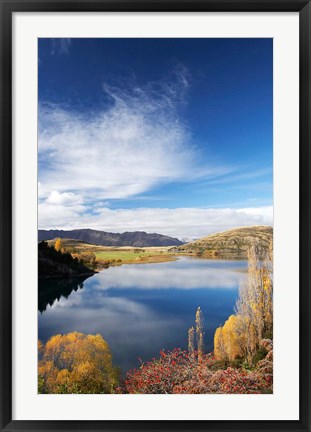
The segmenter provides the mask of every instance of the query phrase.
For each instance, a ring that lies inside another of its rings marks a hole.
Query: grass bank
[[[80,241],[69,239],[61,239],[61,245],[63,250],[84,261],[86,265],[92,261],[92,265],[96,265],[96,269],[106,268],[109,266],[113,266],[125,264],[161,263],[162,262],[172,261],[176,259],[173,252],[170,252],[171,246],[159,247],[147,247],[141,248],[122,246],[124,247],[103,246],[88,244]],[[48,241],[49,244],[54,246],[56,239]]]

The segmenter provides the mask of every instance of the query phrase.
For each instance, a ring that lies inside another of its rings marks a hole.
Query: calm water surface
[[[238,292],[239,283],[245,275],[247,263],[243,261],[209,260],[183,257],[173,262],[154,264],[125,265],[118,267],[111,267],[87,279],[39,281],[39,338],[44,341],[54,334],[76,331],[95,334],[100,333],[109,344],[112,352],[115,364],[121,367],[123,372],[139,366],[138,356],[144,361],[158,355],[161,349],[187,348],[187,331],[194,323],[196,309],[199,305],[204,312],[206,325],[205,340],[206,350],[212,350],[215,329],[224,322],[233,311]]]

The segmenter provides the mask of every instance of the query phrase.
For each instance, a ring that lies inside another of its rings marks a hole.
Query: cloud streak
[[[51,39],[52,46],[51,55],[58,54],[68,54],[72,42],[71,38],[55,38]]]
[[[240,226],[273,225],[273,206],[232,209],[234,208],[211,209],[183,208],[170,209],[166,208],[153,208],[119,209],[115,210],[107,208],[97,209],[95,214],[82,214],[85,209],[81,204],[65,206],[58,204],[45,203],[39,204],[40,222],[39,228],[44,229],[60,228],[65,229],[89,228],[112,232],[137,231],[155,232],[181,238],[196,238],[217,232]]]
[[[67,192],[83,194],[85,202],[91,199],[123,199],[139,195],[161,184],[173,181],[183,181],[186,175],[193,177],[212,174],[215,169],[200,166],[198,153],[190,143],[191,139],[188,129],[179,119],[175,105],[180,97],[178,90],[182,93],[186,84],[180,81],[174,87],[165,85],[161,90],[150,87],[146,89],[135,88],[131,94],[126,93],[105,85],[105,91],[111,100],[110,107],[99,112],[90,114],[82,114],[57,106],[46,104],[40,105],[39,116],[39,178],[41,189],[45,191],[45,198],[54,191],[61,193]]]
[[[152,194],[155,189],[171,183],[197,182],[197,184],[217,184],[228,179],[228,173],[235,169],[227,166],[215,166],[212,160],[206,163],[206,156],[194,145],[190,131],[178,114],[178,107],[185,103],[190,80],[186,70],[180,69],[174,73],[175,79],[160,83],[150,83],[143,88],[134,85],[132,91],[125,91],[104,83],[103,88],[107,104],[98,112],[76,112],[68,107],[44,103],[39,106],[39,197],[38,209],[40,229],[60,228],[64,229],[89,228],[115,232],[134,231],[138,230],[165,234],[180,238],[195,238],[242,225],[272,224],[272,207],[206,209],[202,208],[152,208],[112,209],[107,207],[107,202],[114,202],[114,207],[119,200],[144,199]],[[259,171],[259,175],[267,173]]]

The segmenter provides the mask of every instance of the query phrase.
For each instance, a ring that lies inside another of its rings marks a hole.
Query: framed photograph
[[[310,218],[309,210],[310,126],[310,1],[212,1],[194,2],[70,1],[1,1],[1,312],[1,431],[52,430],[310,430],[310,311],[309,279]]]

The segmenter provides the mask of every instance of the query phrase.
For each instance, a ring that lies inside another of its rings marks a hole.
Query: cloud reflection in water
[[[233,311],[239,283],[245,274],[246,262],[203,260],[183,258],[178,261],[158,264],[125,265],[120,267],[112,267],[86,280],[83,289],[73,290],[68,298],[61,297],[39,317],[39,337],[44,340],[54,334],[75,331],[86,333],[100,333],[109,343],[116,363],[125,371],[139,365],[138,357],[147,360],[158,355],[160,348],[171,349],[177,346],[187,348],[187,330],[193,324],[196,308],[200,305],[206,316],[206,349],[211,349],[215,328],[222,323]]]

